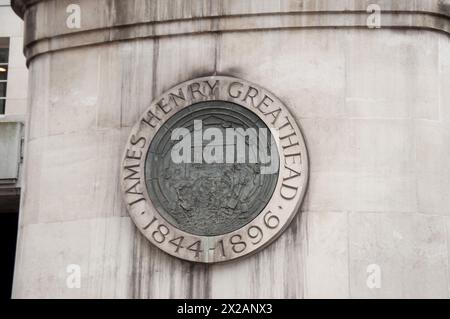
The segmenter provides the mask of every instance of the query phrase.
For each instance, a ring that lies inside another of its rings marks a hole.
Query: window
[[[9,38],[0,38],[0,114],[5,114],[6,96],[7,80],[8,72],[8,68],[9,46]]]

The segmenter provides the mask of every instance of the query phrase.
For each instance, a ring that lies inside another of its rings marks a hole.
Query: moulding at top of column
[[[450,34],[450,0],[358,0],[212,0],[208,1],[200,0],[77,0],[75,8],[70,1],[46,0],[12,0],[13,10],[25,20],[25,52],[28,62],[35,56],[44,53],[75,47],[139,38],[145,38],[216,32],[268,30],[306,28],[368,28],[368,19],[378,7],[381,11],[380,28],[422,29],[438,31]],[[71,19],[79,19],[79,26],[75,23],[70,24]]]

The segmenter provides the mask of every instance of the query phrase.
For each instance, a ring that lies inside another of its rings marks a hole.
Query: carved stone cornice
[[[68,2],[55,0],[12,0],[12,6],[16,13],[25,20],[25,52],[28,62],[34,57],[40,54],[76,47],[140,38],[149,38],[217,32],[231,32],[265,30],[312,28],[367,28],[367,20],[369,16],[367,9],[370,4],[378,4],[382,10],[381,28],[421,29],[450,33],[450,0],[362,0],[358,1],[344,0],[214,0],[207,1],[201,0],[81,0],[77,1],[81,9],[81,28],[68,28],[66,24]]]

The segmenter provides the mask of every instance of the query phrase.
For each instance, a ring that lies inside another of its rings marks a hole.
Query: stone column
[[[367,297],[449,297],[450,159],[450,1],[373,0],[367,1],[214,0],[89,0],[67,1],[12,0],[13,7],[25,22],[25,53],[30,73],[25,165],[13,298],[64,298],[185,298],[250,297],[254,298]],[[310,181],[305,202],[295,220],[280,238],[260,253],[238,261],[216,265],[193,264],[170,257],[146,241],[131,222],[121,196],[119,178],[121,157],[131,128],[154,97],[182,81],[209,75],[232,75],[263,85],[283,100],[302,128],[310,154]],[[367,8],[375,2],[381,9],[381,29],[369,29]],[[79,10],[80,28],[69,22]],[[73,287],[78,269],[81,275],[80,288]],[[372,280],[380,271],[381,282]]]

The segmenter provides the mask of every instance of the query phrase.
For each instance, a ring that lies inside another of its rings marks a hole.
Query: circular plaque
[[[213,76],[190,80],[178,85],[159,96],[143,114],[132,130],[124,154],[121,172],[122,189],[129,213],[142,234],[158,247],[171,255],[190,261],[210,263],[232,260],[252,253],[266,246],[282,233],[298,211],[306,190],[308,175],[308,157],[302,134],[295,120],[281,101],[262,87],[237,78],[218,76]]]
[[[202,236],[213,236],[222,235],[236,230],[246,225],[260,213],[270,200],[276,185],[278,177],[278,167],[270,174],[262,174],[260,170],[261,161],[237,163],[235,160],[227,162],[224,156],[213,163],[195,163],[192,157],[189,163],[175,163],[171,159],[172,152],[179,141],[171,139],[173,130],[177,128],[187,128],[186,133],[192,138],[194,134],[194,121],[201,121],[203,130],[214,129],[219,130],[223,141],[219,145],[223,145],[222,156],[227,147],[237,144],[236,138],[232,141],[225,141],[227,130],[241,129],[245,132],[249,128],[257,129],[264,128],[270,132],[264,122],[254,113],[239,105],[224,101],[209,101],[195,104],[187,107],[172,116],[157,133],[152,141],[147,155],[146,166],[146,184],[150,199],[164,218],[174,226],[186,232]],[[247,153],[253,149],[246,144],[242,152]],[[202,139],[200,143],[203,150],[209,143]],[[270,134],[270,140],[274,146],[275,142]],[[274,156],[279,156],[275,146]],[[267,142],[267,150],[272,149]],[[275,162],[280,163],[278,158]]]

